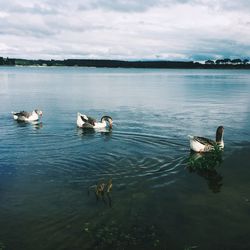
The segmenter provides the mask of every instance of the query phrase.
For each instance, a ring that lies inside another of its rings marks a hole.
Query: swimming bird
[[[112,129],[112,126],[113,122],[111,117],[109,116],[104,116],[102,117],[100,122],[97,122],[96,119],[93,118],[80,113],[79,111],[77,114],[77,125],[79,128],[96,129],[100,129],[105,128]]]
[[[39,120],[39,119],[42,115],[44,113],[40,110],[35,109],[34,111],[30,112],[24,111],[16,112],[12,112],[12,113],[14,120],[25,122],[31,122]]]
[[[225,148],[224,147],[223,135],[224,133],[224,128],[223,126],[219,126],[216,131],[216,140],[214,141],[203,137],[195,136],[188,135],[190,136],[188,136],[190,140],[190,149],[196,152],[210,152],[215,149],[216,145],[217,146],[221,149]]]

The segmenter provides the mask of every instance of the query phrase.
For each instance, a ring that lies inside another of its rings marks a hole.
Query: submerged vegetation
[[[112,183],[112,179],[109,179],[109,181],[107,183],[102,181],[100,181],[95,185],[90,186],[88,189],[88,195],[90,195],[90,191],[93,190],[96,197],[96,201],[101,200],[106,204],[108,199],[108,203],[110,207],[112,206],[112,202],[111,198],[110,193],[112,189],[113,184]],[[107,197],[107,200],[106,199]]]
[[[4,244],[0,241],[0,250],[2,250],[6,249]]]
[[[158,230],[155,225],[135,224],[129,228],[125,228],[119,223],[113,220],[108,224],[92,225],[89,223],[85,223],[84,226],[83,231],[85,235],[91,243],[90,249],[126,249],[129,247],[133,249],[137,247],[145,246],[145,242],[149,243],[146,249],[159,249],[160,245]]]
[[[222,161],[222,152],[220,148],[215,146],[214,150],[208,153],[197,153],[191,152],[191,153],[188,159],[187,169],[188,169],[190,173],[195,173],[202,177],[206,179],[209,188],[215,193],[220,192],[220,191],[222,184],[222,180],[223,178],[220,173],[218,173],[216,169],[221,165]]]

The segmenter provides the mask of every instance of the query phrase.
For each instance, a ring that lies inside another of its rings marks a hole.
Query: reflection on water
[[[191,152],[189,157],[188,160],[187,169],[188,169],[190,173],[195,173],[202,177],[207,181],[209,189],[210,189],[215,193],[217,193],[221,191],[223,177],[222,176],[217,170],[221,164],[222,162],[222,151],[217,150],[215,149],[214,151],[207,153],[199,153]]]
[[[108,136],[107,137],[111,136],[112,132],[112,129],[107,128],[93,129],[88,129],[78,128],[77,126],[77,132],[78,136],[82,137],[83,138],[93,135],[93,136],[97,133],[99,133],[104,136]]]
[[[101,133],[102,134],[110,135],[112,131],[112,129],[108,128],[100,128],[96,129],[86,128],[78,128],[79,132],[79,136],[81,133],[82,135],[87,134]]]
[[[31,122],[19,121],[18,120],[13,122],[17,124],[17,126],[22,127],[32,126],[33,128],[37,129],[41,129],[43,127],[43,123],[40,121],[33,121]]]
[[[41,122],[37,122],[33,124],[34,126],[34,128],[39,129],[41,129],[43,127],[43,123]]]

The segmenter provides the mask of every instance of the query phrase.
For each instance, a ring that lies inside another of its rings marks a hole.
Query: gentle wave
[[[57,178],[68,179],[69,183],[77,185],[89,185],[96,182],[100,179],[106,179],[111,177],[121,185],[136,185],[135,178],[138,182],[147,180],[147,182],[152,182],[152,186],[157,187],[156,181],[160,181],[164,182],[164,178],[171,176],[172,179],[178,178],[178,174],[182,169],[181,163],[184,158],[177,155],[182,154],[187,150],[187,145],[180,142],[180,138],[173,138],[139,132],[114,131],[108,134],[98,133],[87,133],[77,129],[70,129],[47,131],[45,127],[40,126],[38,130],[34,124],[20,124],[10,123],[5,130],[7,132],[4,137],[5,147],[1,146],[1,152],[8,155],[10,148],[15,148],[13,154],[14,158],[22,158],[29,150],[30,158],[22,169],[22,163],[18,161],[19,167],[19,171],[29,168],[27,175],[43,176],[50,176],[53,181]],[[13,160],[13,165],[17,164],[17,161]]]

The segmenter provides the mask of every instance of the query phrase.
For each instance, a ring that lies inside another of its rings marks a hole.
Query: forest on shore
[[[198,69],[250,69],[249,59],[240,60],[242,59],[219,59],[214,61],[212,60],[208,60],[203,63],[191,61],[162,61],[158,60],[152,61],[133,61],[117,60],[95,59],[80,59],[50,60],[44,60],[40,59],[36,60],[25,59],[7,58],[0,57],[0,66],[64,66],[95,67],[121,68],[175,68]]]

